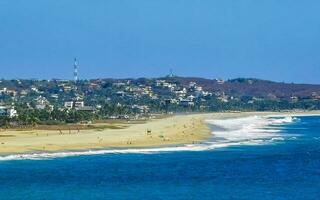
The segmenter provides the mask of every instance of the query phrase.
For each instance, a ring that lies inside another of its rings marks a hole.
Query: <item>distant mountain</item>
[[[274,82],[265,80],[261,80],[252,78],[240,78],[228,80],[224,81],[215,79],[216,80],[202,78],[192,77],[165,77],[166,80],[175,82],[180,84],[186,86],[191,82],[195,82],[206,90],[213,92],[224,92],[227,94],[237,96],[248,96],[267,97],[271,97],[288,98],[294,96],[301,98],[306,98],[312,96],[316,96],[320,95],[320,85],[310,84],[300,84],[288,83]]]

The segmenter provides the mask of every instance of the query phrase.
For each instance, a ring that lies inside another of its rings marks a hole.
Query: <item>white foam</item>
[[[257,116],[252,117],[238,118],[234,119],[216,120],[207,120],[208,123],[218,126],[224,129],[223,131],[214,131],[213,134],[218,137],[221,137],[229,141],[235,141],[255,139],[272,137],[279,136],[278,132],[281,130],[274,128],[265,128],[269,126],[269,125],[285,123],[289,123],[289,119],[277,119],[265,117]]]
[[[292,135],[287,134],[284,136],[281,132],[281,127],[277,126],[271,126],[274,125],[287,124],[298,120],[297,118],[289,116],[280,117],[258,116],[253,116],[251,117],[237,118],[218,120],[207,120],[208,123],[217,126],[223,130],[212,131],[215,137],[222,138],[224,142],[230,144],[235,143],[239,143],[247,145],[256,145],[285,140],[291,136],[292,139]]]
[[[230,144],[226,144],[220,143],[222,144],[208,145],[189,145],[174,147],[149,148],[141,149],[116,149],[100,150],[78,151],[67,152],[45,153],[40,153],[20,154],[12,155],[0,156],[0,161],[13,160],[39,160],[64,157],[77,156],[91,155],[108,154],[148,154],[164,152],[187,151],[201,151],[230,146]],[[232,145],[241,145],[241,143],[235,143]]]
[[[281,140],[285,140],[285,138],[281,136],[278,129],[274,128],[265,129],[270,125],[277,124],[290,123],[294,121],[295,119],[291,117],[274,118],[255,116],[253,117],[238,118],[218,120],[207,120],[207,123],[223,128],[225,130],[219,131],[214,131],[213,133],[215,137],[220,137],[219,141],[210,141],[200,144],[191,144],[174,147],[148,148],[113,149],[95,150],[81,151],[45,153],[46,152],[36,153],[20,154],[0,156],[0,161],[11,160],[37,160],[76,156],[107,154],[148,154],[164,152],[187,151],[202,151],[233,146],[248,145],[260,145]]]
[[[291,123],[297,120],[298,120],[298,118],[290,116],[284,116],[286,117],[274,118],[270,121],[274,124],[280,124],[287,123]]]

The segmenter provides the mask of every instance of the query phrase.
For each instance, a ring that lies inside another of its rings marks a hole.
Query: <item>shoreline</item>
[[[176,115],[165,118],[150,120],[145,123],[139,124],[132,124],[122,129],[87,130],[83,130],[79,133],[64,134],[60,134],[55,131],[50,130],[14,131],[9,130],[4,132],[11,137],[0,137],[0,155],[6,156],[16,154],[35,153],[42,154],[50,153],[75,152],[96,151],[138,150],[145,148],[162,148],[186,145],[206,141],[214,136],[205,120],[210,119],[218,119],[237,118],[253,116],[307,116],[320,115],[320,111],[313,111],[309,112],[242,112],[236,113],[232,112],[214,113]]]

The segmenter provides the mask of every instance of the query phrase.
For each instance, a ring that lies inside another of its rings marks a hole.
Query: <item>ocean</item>
[[[159,199],[244,199],[248,200],[265,199],[279,200],[296,199],[320,199],[320,117],[316,116],[280,117],[275,116],[263,117],[256,116],[236,119],[214,120],[207,120],[215,135],[209,141],[197,144],[178,146],[172,146],[164,148],[120,150],[109,149],[93,151],[77,152],[39,153],[16,155],[0,155],[0,199],[150,199],[154,200]]]

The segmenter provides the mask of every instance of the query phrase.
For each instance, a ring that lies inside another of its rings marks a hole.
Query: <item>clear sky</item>
[[[320,83],[320,0],[155,0],[0,0],[0,78],[65,78],[72,79],[73,61],[75,55],[79,60],[80,70],[79,74],[80,78],[86,78],[111,77],[115,78],[134,77],[157,77],[167,75],[171,67],[175,74],[182,76],[196,76],[210,78],[223,78],[250,77],[289,82]]]

